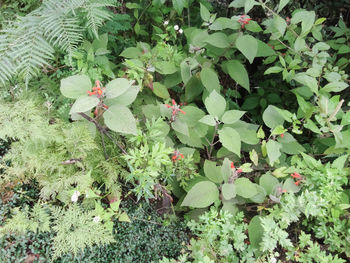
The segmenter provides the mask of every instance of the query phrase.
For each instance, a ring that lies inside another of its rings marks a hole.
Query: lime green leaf
[[[222,175],[221,174],[221,167],[217,166],[216,167],[216,162],[205,160],[203,170],[204,168],[204,172],[205,176],[213,182],[216,183],[222,183],[223,179]]]
[[[60,88],[61,92],[65,97],[69,98],[76,99],[87,93],[87,91],[90,91],[92,87],[92,84],[89,77],[85,75],[75,75],[63,79],[61,80],[61,84]]]
[[[287,27],[287,25],[286,21],[279,16],[275,16],[274,19],[274,25],[278,31],[281,35],[282,36],[284,36],[285,31]]]
[[[117,97],[121,95],[127,91],[131,86],[133,82],[134,81],[129,81],[128,79],[124,78],[118,78],[109,82],[106,86],[106,90],[105,91],[107,100],[108,99],[109,99]]]
[[[136,121],[130,110],[126,107],[121,105],[113,105],[103,114],[105,123],[109,129],[113,130],[113,131],[125,134],[131,134],[135,135],[137,134],[136,125]]]
[[[189,191],[185,197],[181,205],[182,206],[188,206],[196,208],[202,208],[207,207],[214,203],[219,197],[219,192],[217,187],[213,182],[207,181],[203,181],[194,185]]]
[[[208,22],[209,22],[210,17],[210,13],[208,9],[201,3],[200,4],[200,15],[203,21]]]
[[[170,98],[170,95],[167,88],[166,87],[166,86],[158,82],[154,82],[153,85],[153,93],[159,97],[165,99]]]
[[[187,136],[189,136],[189,132],[188,125],[183,121],[178,118],[173,122],[171,124],[172,128],[176,131]]]
[[[222,185],[222,194],[224,198],[224,199],[229,200],[235,197],[236,195],[236,188],[234,184],[230,184],[226,183]]]
[[[277,12],[278,13],[288,4],[290,0],[280,0],[280,1]]]
[[[237,82],[237,83],[243,87],[248,91],[250,91],[250,87],[248,74],[245,68],[241,62],[237,60],[230,60],[225,64],[227,68],[229,74],[231,78]]]
[[[258,193],[256,188],[255,184],[250,181],[249,179],[245,178],[238,178],[235,182],[234,184],[236,189],[236,194],[242,197],[246,198],[250,198],[254,196]]]
[[[295,75],[294,80],[310,88],[310,90],[316,94],[317,96],[318,92],[318,84],[316,78],[314,77],[309,76],[304,73],[299,73]]]
[[[256,167],[258,165],[259,157],[256,151],[255,150],[256,149],[251,150],[249,153],[250,159],[253,163]]]
[[[209,114],[213,116],[214,117],[220,118],[223,114],[225,110],[226,106],[226,101],[223,96],[222,96],[215,91],[215,90],[210,93],[210,94],[205,100],[205,104],[207,111],[208,109]]]
[[[121,222],[129,222],[130,224],[131,221],[127,214],[124,212],[123,213],[119,215],[118,220]]]
[[[268,158],[271,165],[276,161],[278,160],[281,155],[281,153],[280,151],[282,146],[281,145],[281,144],[273,140],[269,140],[266,145]]]
[[[86,112],[98,105],[99,101],[99,100],[97,97],[93,96],[82,96],[77,99],[73,105],[70,111],[70,114],[74,113],[85,112]]]
[[[289,175],[289,171],[287,167],[280,167],[276,169],[272,172],[272,175],[278,178],[282,178],[287,176]]]
[[[249,35],[241,35],[243,36],[239,36],[236,41],[236,45],[239,51],[247,58],[250,63],[252,63],[257,54],[258,49],[258,45],[257,40],[253,37]]]
[[[220,48],[228,48],[230,45],[229,40],[226,34],[220,32],[216,32],[218,33],[209,34],[206,40],[206,42],[215,47]]]
[[[215,90],[218,92],[220,91],[220,84],[217,73],[212,69],[207,67],[204,67],[201,72],[200,75],[200,76],[202,83],[204,86],[209,92],[209,93]]]
[[[228,127],[224,127],[224,128],[218,131],[220,141],[225,148],[226,148],[237,155],[240,156],[241,144],[241,140],[240,136],[238,132],[232,128]]]
[[[232,124],[238,121],[245,113],[245,111],[234,110],[230,110],[225,112],[221,119],[223,123],[228,124]]]

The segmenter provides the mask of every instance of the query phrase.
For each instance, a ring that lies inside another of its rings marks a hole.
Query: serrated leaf
[[[199,122],[206,124],[210,126],[215,126],[216,124],[215,118],[213,116],[209,115],[206,115],[200,119]]]
[[[241,53],[247,58],[250,63],[251,64],[256,56],[257,54],[258,49],[258,45],[257,40],[253,37],[249,35],[241,35],[243,36],[239,36],[236,41],[236,46]]]
[[[173,122],[171,124],[172,128],[176,131],[187,136],[189,136],[189,132],[188,125],[183,121],[178,118],[179,119],[177,119]]]
[[[115,98],[121,95],[127,91],[131,86],[133,82],[132,82],[127,79],[123,78],[118,78],[109,82],[106,86],[105,92],[106,94],[106,98],[108,99]]]
[[[105,123],[109,129],[113,130],[113,131],[125,134],[131,134],[135,135],[137,134],[136,125],[136,121],[133,115],[130,110],[126,107],[121,105],[113,105],[103,114]]]
[[[277,12],[278,13],[288,4],[290,0],[280,0]]]
[[[287,27],[287,25],[286,21],[279,16],[275,16],[273,21],[274,23],[275,28],[276,28],[281,35],[282,36],[284,36],[285,31]]]
[[[194,185],[189,191],[185,197],[181,205],[182,206],[188,206],[196,208],[204,208],[209,206],[215,202],[219,197],[219,192],[217,187],[213,182],[207,181],[203,181]]]
[[[240,156],[241,144],[241,140],[240,136],[238,132],[232,128],[228,127],[224,127],[224,128],[218,131],[219,137],[219,139],[223,146],[232,152],[239,156]]]
[[[89,111],[93,108],[98,105],[99,101],[99,100],[97,97],[93,96],[82,96],[77,99],[73,105],[70,111],[70,114],[75,113],[85,112]]]
[[[87,91],[90,91],[92,87],[92,84],[89,77],[85,75],[75,75],[62,79],[61,81],[60,90],[63,95],[68,98],[76,99],[87,93]]]
[[[211,116],[219,118],[222,116],[225,110],[226,106],[226,101],[223,96],[222,96],[214,90],[210,94],[205,100],[205,105],[207,110]]]
[[[228,124],[232,124],[238,121],[245,113],[245,111],[234,110],[230,110],[225,112],[221,119],[223,123]]]
[[[167,88],[166,87],[166,86],[158,82],[153,82],[153,93],[159,97],[165,99],[170,98],[170,95]]]
[[[229,74],[231,78],[248,91],[250,91],[250,87],[248,74],[247,71],[241,62],[237,60],[230,60],[225,64],[227,68]]]

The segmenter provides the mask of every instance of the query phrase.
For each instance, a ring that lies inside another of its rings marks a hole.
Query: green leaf
[[[127,106],[134,102],[140,89],[140,87],[138,86],[131,86],[128,90],[121,95],[115,98],[111,99],[109,99],[105,101],[106,105],[110,106],[114,104],[118,104],[122,105]]]
[[[257,192],[257,194],[250,198],[249,198],[252,202],[260,204],[264,202],[266,196],[266,192],[264,188],[256,184],[254,184],[256,188]]]
[[[249,179],[245,178],[238,178],[234,183],[236,190],[236,194],[244,198],[250,198],[254,196],[258,193],[256,188],[255,184],[250,181]]]
[[[127,214],[124,212],[123,213],[119,215],[118,220],[121,222],[129,222],[130,224],[131,221]]]
[[[230,3],[229,7],[240,8],[245,6],[245,1],[247,0],[235,0]]]
[[[61,92],[65,97],[69,98],[76,99],[87,93],[87,91],[90,91],[92,87],[92,84],[89,77],[85,75],[75,75],[63,79],[61,80],[61,84],[60,88]]]
[[[252,32],[257,33],[263,31],[263,30],[256,21],[250,21],[246,26],[245,24],[245,29]]]
[[[133,82],[134,81],[129,81],[128,79],[124,78],[118,78],[109,82],[106,86],[106,90],[105,91],[107,100],[108,99],[115,98],[121,95],[127,91],[131,86]]]
[[[274,66],[269,68],[264,72],[264,76],[265,75],[276,73],[279,73],[283,71],[285,69],[283,68],[278,66]]]
[[[135,47],[130,47],[123,50],[123,51],[120,55],[120,56],[128,58],[135,59],[142,55],[142,53],[140,49]]]
[[[185,100],[188,102],[190,102],[194,100],[203,92],[204,88],[200,79],[195,75],[189,79],[185,85]]]
[[[280,1],[277,12],[278,13],[291,1],[289,0],[280,0]]]
[[[277,161],[281,155],[280,149],[281,151],[282,146],[281,144],[273,140],[269,140],[266,145],[267,153],[269,160],[271,166],[275,161]]]
[[[271,47],[262,41],[257,39],[258,47],[258,49],[256,57],[266,57],[275,55],[277,53]]]
[[[215,118],[213,116],[209,115],[206,115],[200,119],[199,122],[206,124],[210,126],[215,126],[216,124]]]
[[[302,22],[302,29],[301,36],[305,36],[311,29],[315,21],[315,13],[314,11],[310,11],[302,10],[303,11],[296,12],[293,16],[291,20],[292,25],[293,24],[297,24],[300,22]]]
[[[210,13],[208,9],[201,3],[200,4],[200,15],[203,21],[208,22],[209,22],[210,17]]]
[[[228,124],[232,124],[238,121],[245,113],[245,111],[234,110],[230,110],[225,112],[221,119],[223,123]]]
[[[93,96],[82,96],[77,99],[73,105],[70,111],[70,114],[75,113],[86,112],[98,105],[99,101],[99,100],[97,97]]]
[[[227,70],[231,78],[248,91],[250,91],[250,87],[248,74],[245,68],[241,62],[237,60],[229,60],[225,65],[227,68]]]
[[[272,193],[275,188],[279,183],[278,179],[271,175],[272,174],[267,173],[267,174],[262,175],[259,180],[259,185],[263,187],[268,195]]]
[[[235,197],[236,195],[236,188],[234,184],[230,184],[226,183],[222,185],[222,194],[224,198],[224,199],[229,200]]]
[[[158,82],[153,82],[153,93],[159,97],[165,99],[170,98],[170,95],[167,88],[166,87],[166,86]]]
[[[314,77],[309,76],[305,73],[299,73],[295,75],[294,80],[310,88],[310,90],[316,94],[317,96],[318,92],[318,84],[316,78]]]
[[[294,44],[294,48],[296,52],[305,51],[307,49],[305,39],[300,37],[299,37],[295,40]]]
[[[214,117],[220,118],[223,114],[225,110],[226,106],[226,101],[223,96],[222,96],[215,91],[215,90],[210,93],[210,95],[205,99],[205,103],[206,108],[210,115],[211,115]]]
[[[250,63],[251,64],[256,56],[257,54],[258,49],[258,45],[257,40],[253,37],[249,35],[241,35],[243,36],[239,36],[236,41],[236,46],[241,53],[247,58]]]
[[[252,248],[257,249],[255,250],[260,251],[260,243],[262,242],[264,234],[264,229],[261,224],[260,216],[256,215],[251,220],[248,226],[248,230],[249,240]]]
[[[254,150],[256,149],[252,149],[249,153],[250,160],[252,161],[255,166],[258,166],[259,157],[256,151]]]
[[[226,34],[219,32],[211,34],[206,38],[206,42],[215,47],[220,48],[228,48],[230,45],[229,40]]]
[[[204,86],[209,92],[209,93],[215,90],[218,92],[220,91],[220,84],[217,73],[212,69],[207,67],[204,67],[201,72],[200,75],[200,76],[202,83]]]
[[[254,0],[246,0],[245,3],[244,7],[245,9],[244,13],[247,14],[248,14],[248,13],[254,6],[260,4],[258,3]]]
[[[221,168],[220,166],[216,166],[216,162],[205,160],[204,165],[203,167],[205,176],[213,182],[216,183],[222,183],[223,179],[222,175],[221,174]]]
[[[224,127],[224,128],[218,131],[220,141],[225,148],[226,148],[237,155],[240,156],[241,144],[241,140],[240,136],[238,132],[232,128],[228,127]]]
[[[287,110],[282,110],[272,105],[269,105],[265,110],[262,117],[264,122],[268,127],[272,129],[280,125],[283,125],[284,121],[286,121],[291,122],[290,115],[291,115],[290,112],[286,111]]]
[[[228,182],[229,177],[231,177],[232,173],[231,165],[231,161],[227,158],[225,158],[221,167],[221,173],[223,177],[225,183]]]
[[[286,28],[287,28],[287,24],[286,21],[279,16],[274,16],[274,25],[278,31],[281,35],[283,38]]]
[[[188,125],[183,121],[178,118],[173,122],[171,124],[172,128],[176,131],[187,136],[189,136],[189,132]]]
[[[291,178],[287,178],[283,185],[283,190],[287,190],[287,192],[294,193],[300,192],[299,191],[300,189],[301,188],[296,185],[295,186],[295,181]]]
[[[213,182],[207,181],[203,181],[194,185],[187,194],[184,199],[181,205],[182,206],[188,206],[196,208],[204,208],[209,206],[215,202],[219,197],[219,192],[217,187]]]
[[[178,14],[179,15],[181,15],[182,12],[184,7],[185,7],[185,0],[172,0],[173,6],[175,10]]]
[[[175,65],[174,63],[166,61],[159,61],[161,62],[156,62],[155,65],[157,72],[159,72],[161,74],[168,75],[173,74],[178,71],[178,69]]]
[[[121,105],[113,105],[103,114],[105,123],[109,129],[113,130],[113,131],[125,134],[131,134],[135,135],[137,134],[136,125],[136,121],[130,110],[126,107]]]

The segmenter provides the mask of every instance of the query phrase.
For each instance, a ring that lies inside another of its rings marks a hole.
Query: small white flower
[[[93,222],[96,223],[100,222],[100,217],[99,216],[95,216],[93,219]]]
[[[177,25],[175,25],[174,28],[176,31],[179,30],[179,26]]]
[[[179,29],[179,31],[178,31],[181,35],[183,33],[183,29]]]
[[[80,195],[80,192],[79,191],[75,191],[72,196],[71,199],[72,202],[77,202]]]
[[[272,257],[270,262],[272,263],[276,263],[277,262],[276,258],[273,257],[273,259]]]
[[[165,25],[163,26],[167,26],[169,23],[169,22],[167,19],[166,22],[165,20],[163,24]]]

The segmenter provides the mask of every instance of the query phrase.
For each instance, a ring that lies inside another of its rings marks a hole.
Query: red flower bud
[[[284,134],[281,134],[280,137],[283,138],[284,136]]]
[[[234,169],[235,167],[233,162],[231,162],[231,169]]]
[[[242,169],[238,169],[237,172],[238,173],[242,173],[244,171]]]

